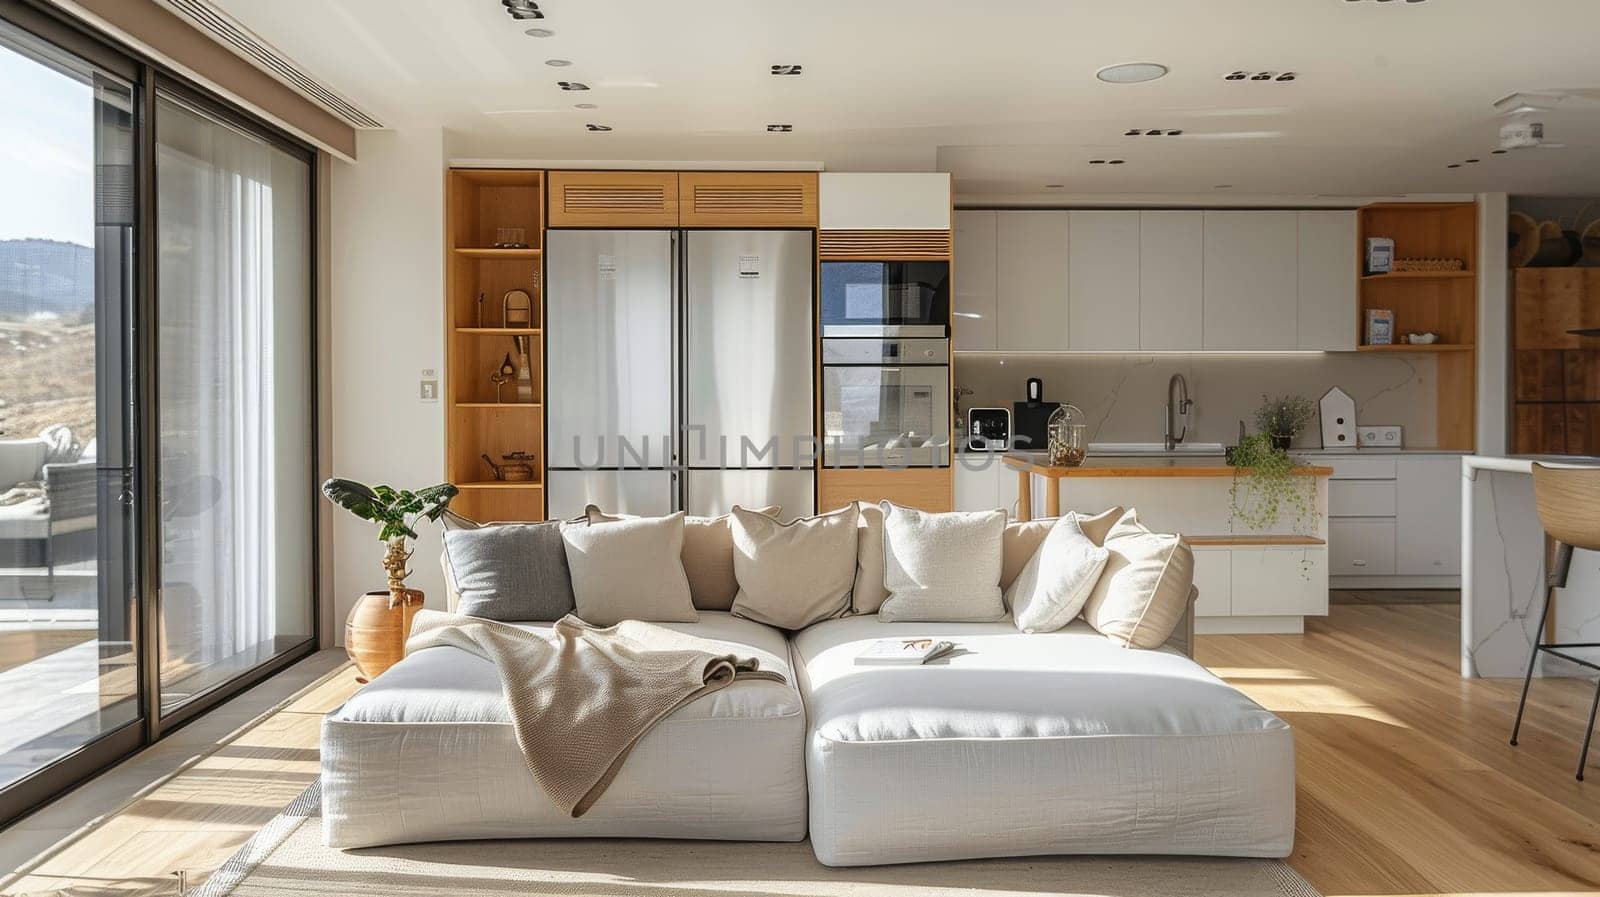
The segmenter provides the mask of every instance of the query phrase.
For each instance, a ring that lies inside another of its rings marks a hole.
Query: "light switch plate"
[[[1403,447],[1403,427],[1396,425],[1373,425],[1358,427],[1358,445],[1363,448],[1393,448],[1397,449]]]
[[[419,382],[419,401],[423,403],[437,403],[439,399],[439,380],[435,369],[421,369],[421,378]]]

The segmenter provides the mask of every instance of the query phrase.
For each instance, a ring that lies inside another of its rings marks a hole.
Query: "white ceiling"
[[[740,160],[818,162],[833,170],[950,170],[962,196],[1030,197],[1057,183],[1064,194],[1210,194],[1221,183],[1237,194],[1600,193],[1600,0],[955,0],[539,0],[547,20],[516,23],[492,0],[213,0],[354,102],[392,126],[443,126],[454,157],[525,159]],[[1588,90],[1544,116],[1547,140],[1568,146],[1491,155],[1500,122],[1492,102],[1515,91]],[[1149,60],[1171,67],[1165,79],[1133,86],[1100,83],[1093,72],[1110,63]],[[1233,69],[1295,71],[1293,83],[1224,82]],[[1181,137],[1123,137],[1128,128],[1175,128]],[[772,77],[773,63],[803,63],[801,77]],[[581,93],[558,90],[559,79],[584,81],[594,89]],[[793,134],[766,134],[767,123],[793,123]],[[524,36],[536,24],[556,31],[550,39]],[[611,125],[612,133],[589,133],[586,121]],[[1088,165],[1091,158],[1122,158],[1124,165]],[[547,57],[573,60],[567,69],[545,66]]]

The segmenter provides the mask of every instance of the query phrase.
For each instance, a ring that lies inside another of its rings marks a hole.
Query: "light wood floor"
[[[1326,895],[1496,894],[1521,896],[1600,893],[1600,755],[1592,762],[1589,783],[1574,781],[1573,766],[1591,691],[1575,679],[1536,682],[1520,748],[1505,744],[1520,682],[1459,679],[1456,666],[1457,607],[1437,604],[1335,605],[1328,619],[1311,621],[1304,636],[1206,636],[1199,641],[1199,659],[1294,725],[1297,739],[1299,827],[1292,865]],[[184,869],[193,887],[315,777],[319,718],[356,688],[348,672],[320,686],[73,844],[2,893],[84,895],[174,894],[173,870]]]

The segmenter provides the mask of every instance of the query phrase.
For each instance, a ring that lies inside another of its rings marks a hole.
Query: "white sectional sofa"
[[[642,737],[610,787],[587,815],[570,820],[543,795],[521,757],[494,666],[451,646],[419,650],[383,674],[324,720],[322,757],[325,843],[343,848],[433,840],[540,837],[625,837],[789,841],[809,837],[821,863],[840,866],[1048,854],[1168,854],[1264,857],[1288,856],[1294,832],[1294,745],[1288,725],[1192,661],[1192,590],[1189,608],[1165,645],[1152,651],[1124,647],[1078,620],[1055,632],[1023,633],[1008,619],[992,622],[883,622],[875,612],[827,619],[790,633],[720,611],[700,609],[699,622],[659,624],[714,640],[783,674],[785,682],[739,682],[687,704]],[[854,658],[875,639],[926,636],[951,640],[958,650],[921,667],[860,666]]]

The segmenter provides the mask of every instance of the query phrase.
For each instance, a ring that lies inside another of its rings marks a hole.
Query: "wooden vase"
[[[419,590],[402,588],[394,591],[367,592],[358,599],[346,620],[345,643],[347,653],[359,672],[358,681],[365,683],[376,677],[399,661],[404,655],[405,643],[410,634],[415,613],[423,606],[424,593]]]

